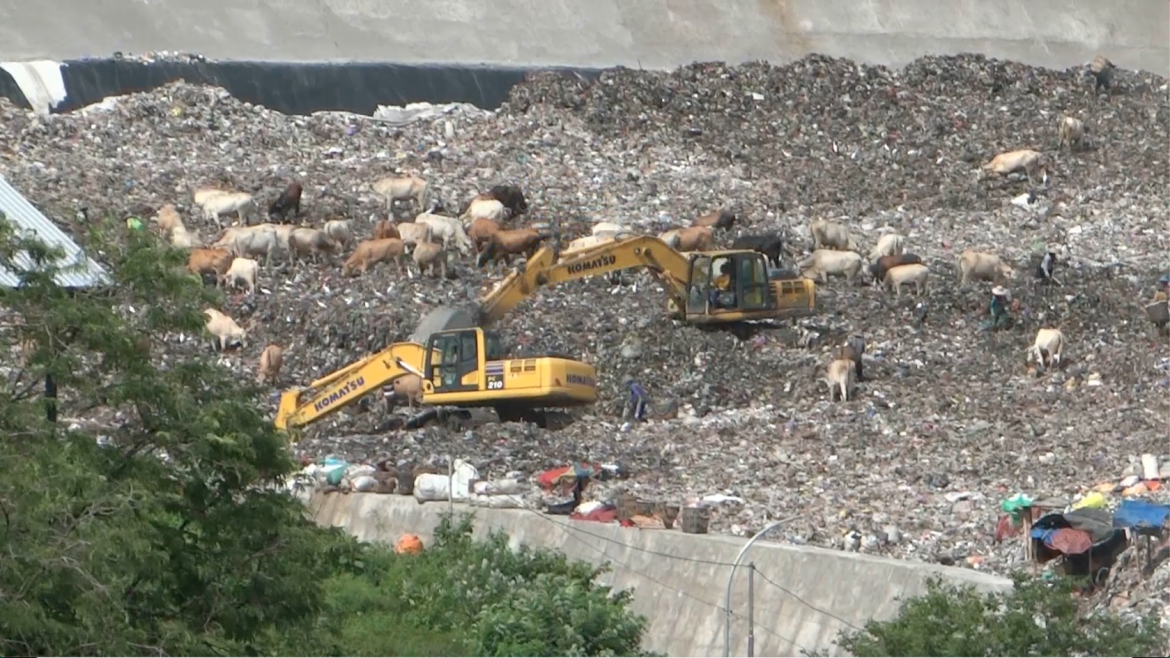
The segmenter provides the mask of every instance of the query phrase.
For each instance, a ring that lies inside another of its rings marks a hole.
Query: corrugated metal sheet
[[[60,247],[65,251],[65,258],[59,265],[63,267],[83,262],[85,266],[58,273],[55,281],[63,287],[82,288],[106,284],[111,281],[107,271],[93,260],[85,257],[80,247],[68,236],[39,211],[2,176],[0,176],[0,209],[17,228],[33,232],[38,239],[52,247]],[[12,288],[20,285],[19,276],[0,264],[0,285]],[[33,263],[27,254],[21,253],[14,258],[16,262],[22,269],[32,269]]]

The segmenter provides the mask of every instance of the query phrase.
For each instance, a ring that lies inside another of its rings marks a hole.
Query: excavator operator
[[[712,283],[713,288],[711,301],[713,306],[723,308],[736,308],[732,264],[730,260],[725,260],[720,267],[720,275],[715,278]]]

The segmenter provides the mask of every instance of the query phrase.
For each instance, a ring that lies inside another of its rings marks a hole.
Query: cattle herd
[[[158,230],[177,248],[189,250],[188,270],[220,286],[242,286],[255,295],[261,264],[269,268],[276,257],[294,264],[306,259],[318,263],[350,250],[339,269],[343,276],[363,275],[378,264],[394,265],[398,274],[413,277],[412,263],[420,276],[448,277],[449,259],[474,255],[477,268],[493,263],[512,264],[512,256],[530,256],[555,235],[544,225],[504,228],[508,223],[528,213],[528,203],[520,186],[501,183],[467,201],[456,217],[440,214],[441,202],[429,203],[429,181],[418,175],[384,177],[370,184],[370,190],[385,200],[388,218],[368,225],[370,239],[356,241],[356,234],[367,232],[348,219],[331,219],[319,227],[285,223],[301,214],[302,183],[293,180],[267,207],[268,222],[256,223],[259,207],[251,194],[205,186],[192,191],[194,205],[224,231],[209,245],[187,227],[173,204],[162,205],[153,220]],[[828,284],[830,276],[842,277],[848,286],[865,279],[900,296],[907,285],[919,296],[925,294],[930,270],[921,257],[906,250],[907,238],[892,231],[882,233],[868,252],[868,269],[860,245],[846,224],[818,218],[808,225],[811,252],[795,264],[798,275]],[[721,207],[694,219],[689,226],[669,229],[657,237],[679,252],[717,250],[716,233],[730,230],[738,220],[735,211]],[[1008,283],[1017,273],[997,255],[966,248],[958,258],[959,286],[975,282]],[[840,347],[827,367],[825,379],[832,395],[847,401],[861,372],[863,344]],[[1026,149],[999,154],[981,167],[983,171],[1002,176],[1017,174],[1048,180],[1043,158],[1037,151]],[[569,239],[560,253],[568,254],[636,234],[634,228],[613,222],[599,222],[589,227],[589,234]],[[217,349],[245,343],[248,333],[231,318],[217,309],[206,309],[207,328]],[[752,249],[764,254],[772,266],[779,267],[785,248],[785,238],[778,233],[740,235],[728,246],[733,249]],[[1029,353],[1042,366],[1059,362],[1064,339],[1058,328],[1041,328]],[[1057,123],[1061,147],[1074,148],[1083,143],[1085,128],[1081,121],[1065,116]],[[261,355],[257,381],[275,381],[281,365],[281,346],[269,344]],[[1052,282],[1057,255],[1049,250],[1035,270],[1039,278]],[[413,204],[421,211],[409,222],[396,221],[395,206],[399,203]],[[234,215],[239,224],[223,228],[222,217]]]

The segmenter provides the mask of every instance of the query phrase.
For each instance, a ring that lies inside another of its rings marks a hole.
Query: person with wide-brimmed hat
[[[1002,286],[995,286],[992,290],[992,297],[989,308],[991,319],[986,328],[995,329],[1007,327],[1010,322],[1009,306],[1010,302],[1010,291]]]

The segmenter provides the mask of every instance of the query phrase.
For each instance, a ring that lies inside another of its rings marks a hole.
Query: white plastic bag
[[[447,500],[450,492],[450,500],[461,502],[467,502],[470,497],[471,482],[479,478],[478,470],[467,462],[458,459],[454,462],[452,475],[438,474],[421,474],[415,479],[414,490],[414,495],[419,502]]]
[[[522,487],[518,480],[512,479],[503,479],[505,480],[487,481],[477,481],[474,486],[474,493],[481,495],[516,495],[522,493]]]
[[[347,466],[346,470],[345,477],[352,480],[362,476],[371,476],[376,472],[376,468],[374,466],[366,464],[352,464]]]
[[[351,480],[352,491],[357,492],[365,492],[372,491],[376,488],[378,483],[376,479],[370,475],[359,475]]]
[[[417,476],[414,483],[413,494],[416,499],[420,502],[448,500],[449,479],[448,476],[435,474],[424,473]]]
[[[524,506],[522,498],[518,496],[505,494],[501,495],[482,495],[476,494],[471,496],[471,504],[475,506],[498,509],[523,508]]]

